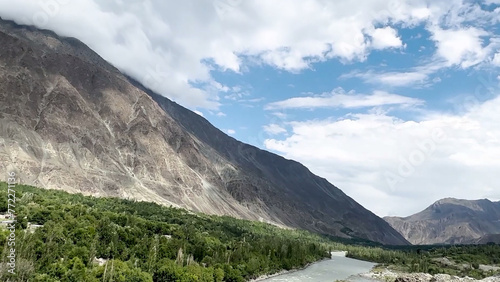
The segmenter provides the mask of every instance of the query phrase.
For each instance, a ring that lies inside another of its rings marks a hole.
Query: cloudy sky
[[[238,139],[303,163],[315,173],[327,179],[377,215],[408,215],[421,210],[436,200],[445,197],[500,200],[500,76],[500,0],[467,1],[449,0],[339,0],[335,1],[321,0],[185,0],[116,0],[108,1],[86,0],[0,0],[0,17],[53,30],[61,35],[78,38],[120,69],[159,93],[197,112],[222,130]]]

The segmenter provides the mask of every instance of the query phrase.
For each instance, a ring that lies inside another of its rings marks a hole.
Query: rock
[[[470,282],[474,281],[491,282],[500,282],[500,276],[490,277],[485,278],[481,280],[477,280],[473,278],[469,277],[463,277],[451,276],[447,274],[439,274],[433,275],[425,273],[406,273],[394,272],[386,268],[381,271],[377,270],[372,270],[370,273],[360,274],[360,277],[382,281],[389,282]]]
[[[432,275],[423,273],[412,273],[408,274],[402,274],[397,276],[399,277],[396,277],[395,282],[426,282],[431,281],[432,277],[433,279]]]

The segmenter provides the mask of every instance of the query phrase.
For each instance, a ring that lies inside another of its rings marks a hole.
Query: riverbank
[[[262,275],[254,279],[248,281],[251,282],[255,282],[260,281],[278,276],[291,273],[298,271],[303,270],[312,265],[315,264],[319,263],[323,261],[333,259],[331,258],[335,256],[338,257],[345,257],[347,252],[345,251],[332,251],[331,254],[330,252],[331,256],[329,259],[327,258],[311,263],[306,264],[304,267],[288,270],[283,270],[279,272],[272,274],[268,274]]]
[[[262,281],[266,279],[272,278],[278,276],[295,272],[303,270],[314,264],[315,264],[319,263],[323,261],[330,260],[327,258],[325,258],[318,261],[311,263],[306,264],[304,267],[292,269],[290,270],[283,270],[276,273],[270,274],[265,274],[253,279],[247,281],[252,282]]]
[[[248,281],[257,281],[276,282],[280,281],[295,282],[319,282],[341,280],[346,279],[349,277],[370,271],[374,265],[373,263],[365,262],[345,257],[346,252],[331,252],[331,258],[322,260],[309,264],[302,268],[288,271],[283,271],[270,275],[263,275],[255,279]]]
[[[478,280],[470,277],[465,277],[451,276],[447,274],[439,274],[433,275],[426,273],[401,273],[387,269],[379,270],[372,269],[369,273],[360,274],[359,277],[380,281],[391,282],[472,282],[476,281],[487,282],[500,282],[500,276],[489,277],[482,279]]]

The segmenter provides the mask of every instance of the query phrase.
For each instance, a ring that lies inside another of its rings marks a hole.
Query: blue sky
[[[474,92],[481,82],[483,76],[491,76],[499,72],[497,68],[492,70],[484,66],[462,68],[454,66],[440,69],[432,73],[423,81],[418,79],[413,83],[383,83],[369,80],[370,74],[403,73],[428,63],[429,59],[436,53],[436,45],[423,24],[412,28],[398,28],[398,36],[404,44],[404,48],[390,48],[378,51],[372,51],[363,61],[343,62],[334,59],[321,62],[311,63],[308,67],[298,71],[287,72],[268,65],[258,65],[247,62],[245,69],[240,72],[218,69],[216,65],[210,74],[218,82],[229,87],[227,92],[220,96],[221,101],[220,112],[200,109],[199,111],[216,126],[226,131],[235,131],[232,135],[243,141],[264,148],[262,138],[266,135],[275,135],[270,132],[265,132],[256,137],[255,132],[262,131],[263,127],[271,122],[280,122],[286,125],[286,119],[273,113],[287,114],[288,118],[309,119],[340,118],[350,113],[361,113],[366,111],[368,107],[350,108],[336,107],[332,108],[320,107],[297,110],[286,108],[279,109],[275,112],[265,109],[269,104],[295,97],[308,97],[341,89],[346,92],[371,94],[374,90],[385,91],[403,96],[422,100],[422,106],[411,111],[392,109],[392,114],[404,120],[418,120],[422,110],[459,113],[461,109],[454,99]],[[493,95],[489,97],[480,97],[484,100],[492,99]],[[237,116],[239,119],[228,118]],[[368,76],[365,80],[363,74]],[[482,40],[489,39],[485,36]]]
[[[500,90],[500,0],[471,1],[381,0],[346,1],[298,0],[262,0],[162,1],[158,0],[108,1],[82,0],[15,1],[0,0],[0,17],[53,30],[59,34],[78,38],[120,69],[157,92],[199,113],[220,129],[237,139],[301,162],[315,173],[325,178],[378,215],[409,215],[444,197],[500,200],[500,190],[496,176],[500,169]]]

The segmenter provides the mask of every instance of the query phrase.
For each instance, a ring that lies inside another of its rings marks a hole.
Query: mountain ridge
[[[407,217],[383,217],[387,222],[413,244],[469,244],[494,242],[500,232],[500,201],[496,202],[487,199],[471,200],[448,198],[444,198],[435,202],[422,211]]]

